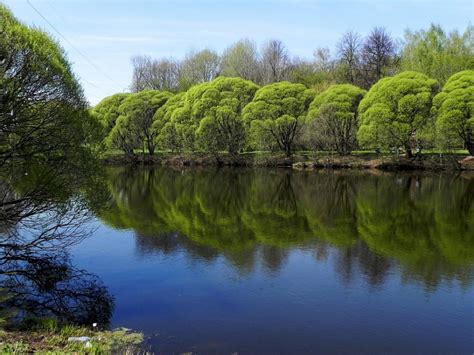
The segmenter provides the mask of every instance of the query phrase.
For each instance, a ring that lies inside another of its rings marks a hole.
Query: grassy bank
[[[429,152],[417,157],[408,159],[403,156],[398,156],[387,154],[378,154],[371,152],[356,152],[348,156],[341,156],[324,152],[299,152],[290,157],[279,154],[263,152],[256,152],[233,155],[223,153],[219,154],[191,153],[185,154],[159,153],[152,156],[144,154],[125,155],[114,152],[110,152],[104,155],[103,162],[110,165],[143,165],[180,167],[185,166],[245,166],[249,167],[256,166],[283,167],[301,169],[368,169],[391,170],[474,170],[474,158],[463,151],[446,153]]]
[[[91,328],[72,326],[69,325],[60,327],[53,321],[25,329],[21,328],[0,331],[0,354],[23,354],[27,353],[44,354],[87,354],[138,353],[140,349],[140,345],[143,341],[143,335],[140,333],[133,332],[125,328],[121,328],[111,331],[96,331]]]

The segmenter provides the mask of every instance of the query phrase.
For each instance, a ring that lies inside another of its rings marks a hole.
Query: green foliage
[[[125,93],[118,93],[111,96],[105,98],[94,107],[91,111],[91,113],[95,119],[99,121],[103,128],[103,137],[106,137],[115,125],[117,120],[120,115],[120,111],[119,108],[122,103],[129,94]]]
[[[455,277],[463,281],[460,265],[467,265],[474,257],[473,230],[474,226],[473,183],[473,179],[451,179],[436,175],[425,179],[418,177],[403,179],[397,185],[389,179],[383,179],[376,185],[364,184],[360,190],[357,201],[358,219],[360,237],[366,242],[371,249],[383,255],[396,258],[404,267],[404,275],[415,275],[423,280],[430,289],[440,282],[440,275],[433,270],[442,270],[446,277]]]
[[[437,116],[436,124],[441,139],[445,146],[452,147],[458,146],[462,144],[466,147],[471,155],[474,155],[474,70],[467,70],[455,74],[447,81],[442,90],[433,100],[433,111]]]
[[[31,352],[31,350],[27,344],[23,342],[1,342],[0,345],[0,354],[15,355],[19,354],[17,355],[25,354]]]
[[[117,119],[115,125],[109,134],[106,138],[105,143],[108,147],[118,149],[124,151],[126,154],[131,155],[133,154],[135,148],[140,147],[141,143],[139,137],[130,133],[132,129],[131,121],[127,119],[127,117],[121,114]]]
[[[111,331],[95,331],[89,328],[68,325],[58,326],[53,327],[36,327],[19,332],[14,331],[10,332],[0,333],[0,353],[9,355],[30,353],[41,354],[109,354],[116,353],[131,354],[140,352],[140,345],[144,342],[144,337],[142,333],[133,332],[125,328],[121,328]],[[84,336],[90,338],[90,341],[84,342],[72,342],[67,339],[70,337],[82,337]],[[54,322],[54,320],[48,319],[38,319],[39,322]]]
[[[172,95],[172,94],[166,91],[150,90],[146,90],[133,94],[131,94],[124,98],[118,109],[119,115],[115,125],[107,138],[108,143],[110,147],[121,149],[130,154],[133,153],[133,149],[146,147],[150,155],[154,155],[157,131],[152,128],[156,111],[163,106]]]
[[[288,81],[295,83],[299,83],[303,84],[308,87],[311,87],[321,83],[322,82],[326,81],[326,77],[324,77],[320,73],[315,71],[314,66],[312,63],[301,62],[293,65],[289,71],[288,77],[289,75]]]
[[[314,91],[307,89],[303,84],[295,84],[287,82],[280,82],[263,87],[257,91],[253,100],[244,109],[242,115],[250,131],[252,141],[251,142],[252,147],[261,148],[279,149],[289,155],[291,154],[295,141],[300,133],[304,123],[308,108],[315,95]]]
[[[161,131],[158,135],[158,140],[163,144],[163,148],[174,150],[189,150],[193,151],[199,148],[206,151],[213,152],[224,149],[231,153],[239,152],[245,142],[244,128],[241,118],[241,113],[245,105],[251,101],[258,87],[250,81],[238,78],[220,77],[210,82],[197,85],[188,90],[185,94],[174,100],[157,112],[155,116],[156,123],[154,127],[156,131]]]
[[[97,137],[92,132],[95,127],[86,109],[87,105],[81,88],[73,73],[62,48],[44,32],[36,28],[30,28],[16,20],[7,8],[0,4],[0,149],[1,164],[7,160],[12,163],[14,159],[53,159],[59,156],[74,155]]]
[[[422,30],[414,32],[408,30],[405,35],[405,42],[402,53],[402,69],[407,70],[418,71],[437,80],[440,84],[444,84],[450,76],[459,71],[470,69],[474,69],[474,26],[469,25],[462,35],[455,31],[448,35],[439,25],[432,24],[428,30]]]
[[[359,110],[360,127],[357,134],[359,142],[363,147],[380,149],[381,148],[397,149],[401,147],[406,151],[407,156],[411,156],[413,148],[421,148],[429,139],[433,131],[433,122],[430,112],[433,98],[439,89],[437,81],[417,72],[404,72],[395,76],[382,79],[374,85],[360,103]]]
[[[57,216],[75,208],[80,209],[84,200],[79,198],[78,183],[87,175],[91,176],[89,169],[95,164],[92,147],[97,143],[101,129],[96,120],[92,118],[87,109],[87,102],[62,48],[44,32],[36,28],[31,28],[16,20],[7,8],[0,3],[0,184],[3,191],[0,195],[0,224],[3,245],[0,249],[0,253],[10,253],[9,248],[20,255],[24,249],[35,247],[41,243],[33,238],[44,235],[53,239],[54,229],[45,222],[51,222]],[[24,228],[35,228],[28,243],[17,235]],[[63,200],[68,193],[75,201],[74,208]],[[68,230],[62,221],[60,230]],[[40,232],[41,228],[49,228],[47,232]]]
[[[154,116],[154,121],[152,128],[156,134],[156,138],[155,140],[158,147],[164,149],[169,149],[174,152],[181,150],[183,146],[184,141],[180,140],[176,128],[181,126],[181,124],[175,120],[173,120],[173,115],[183,108],[185,92],[179,93],[170,98],[162,107],[157,110]]]
[[[308,122],[307,135],[313,146],[336,150],[339,154],[344,155],[348,154],[357,146],[356,136],[358,125],[357,109],[360,102],[367,91],[350,84],[333,85],[328,89],[315,97],[309,108],[308,115]]]

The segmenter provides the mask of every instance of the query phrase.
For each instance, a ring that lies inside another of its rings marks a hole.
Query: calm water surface
[[[109,169],[107,185],[110,193],[109,208],[95,212],[97,229],[93,236],[72,249],[74,263],[101,278],[116,300],[112,326],[124,326],[143,331],[148,338],[148,346],[158,353],[196,352],[201,353],[437,353],[473,354],[474,348],[474,176],[467,174],[397,174],[358,172],[303,172],[283,170],[212,169],[183,171],[164,169]]]

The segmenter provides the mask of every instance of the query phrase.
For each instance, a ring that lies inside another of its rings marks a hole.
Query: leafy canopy
[[[402,69],[418,71],[437,80],[442,84],[445,83],[450,76],[459,71],[467,69],[474,70],[474,26],[469,25],[462,35],[455,31],[448,34],[438,25],[432,24],[428,30],[422,30],[414,32],[408,30],[405,34],[405,43],[402,53]]]
[[[474,70],[465,70],[451,76],[439,94],[434,98],[433,105],[433,111],[437,116],[436,124],[441,137],[449,146],[454,146],[464,144],[467,148],[472,156],[474,153]]]
[[[365,147],[378,148],[404,148],[409,157],[412,153],[412,148],[421,146],[429,136],[432,129],[432,119],[430,115],[432,100],[438,89],[437,81],[417,72],[404,72],[395,76],[382,79],[374,85],[360,103],[359,107],[360,125],[357,136],[360,144]]]
[[[44,32],[38,29],[29,27],[16,20],[8,9],[0,3],[0,158],[2,162],[17,158],[21,159],[54,158],[78,153],[84,147],[84,143],[92,143],[96,138],[94,134],[95,127],[86,110],[87,104],[80,86],[72,71],[62,48]]]
[[[180,150],[184,149],[193,150],[201,148],[207,151],[214,151],[225,149],[232,153],[237,152],[243,145],[245,136],[241,119],[241,113],[245,105],[251,101],[258,87],[250,81],[239,78],[220,77],[212,81],[194,86],[188,90],[185,94],[157,112],[156,119],[159,123],[155,124],[155,129],[162,129],[160,136],[161,141],[168,145],[167,148],[171,149],[176,148]]]
[[[288,155],[291,154],[295,139],[300,131],[305,119],[308,108],[315,95],[314,91],[306,88],[303,84],[295,84],[287,82],[278,82],[261,88],[257,91],[253,100],[245,108],[243,112],[243,118],[250,130],[252,137],[252,145],[256,147],[267,148],[277,148],[283,151]]]
[[[186,126],[172,117],[177,117],[178,113],[184,106],[185,91],[177,94],[172,97],[160,108],[156,112],[154,116],[154,122],[151,128],[155,131],[156,135],[155,141],[159,148],[165,149],[169,149],[173,151],[179,151],[186,145],[186,141],[183,136],[179,137],[178,134],[178,130],[183,133],[179,128]]]
[[[133,149],[142,147],[146,144],[149,154],[154,154],[155,146],[156,131],[152,128],[155,114],[158,109],[163,106],[172,95],[169,91],[146,90],[137,93],[128,95],[123,101],[119,108],[120,115],[117,119],[116,124],[110,133],[108,139],[109,144],[113,147],[121,149],[129,153],[133,152]]]
[[[126,93],[118,93],[113,95],[112,95],[105,98],[96,105],[91,111],[93,117],[100,122],[104,129],[104,136],[108,135],[115,125],[117,119],[120,115],[119,107],[127,97],[130,94]]]
[[[324,148],[334,149],[341,154],[348,154],[357,145],[356,136],[358,125],[357,109],[360,102],[365,95],[366,91],[356,86],[349,84],[332,85],[331,87],[315,97],[309,108],[308,115],[308,136],[312,142]]]

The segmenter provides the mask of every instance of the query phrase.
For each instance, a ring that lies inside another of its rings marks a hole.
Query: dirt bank
[[[195,166],[242,166],[249,167],[256,166],[279,167],[301,169],[374,169],[390,171],[415,170],[474,170],[474,157],[460,154],[428,154],[410,159],[403,157],[390,156],[375,154],[359,154],[342,157],[317,154],[296,154],[291,157],[275,154],[243,154],[237,155],[223,154],[215,155],[195,153],[193,154],[158,154],[153,156],[143,155],[113,155],[103,158],[103,162],[108,165],[122,166],[127,165],[170,166],[176,167]]]

